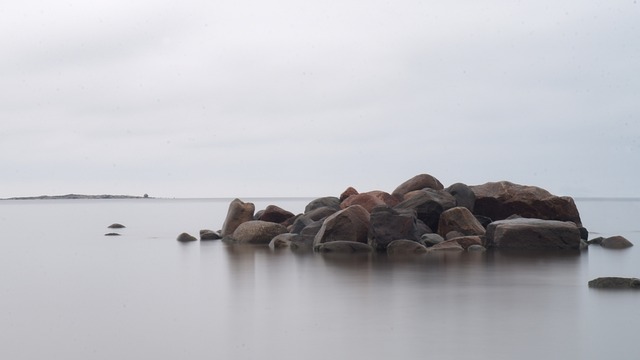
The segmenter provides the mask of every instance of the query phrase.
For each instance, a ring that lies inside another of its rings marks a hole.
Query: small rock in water
[[[633,245],[629,240],[622,236],[613,236],[603,239],[600,244],[600,245],[605,248],[614,249],[622,249],[630,247],[634,246]]]
[[[121,234],[117,233],[113,233],[113,232],[111,233],[106,233],[105,236],[121,236]]]
[[[635,289],[640,289],[640,279],[636,278],[614,277],[602,277],[594,279],[588,282],[588,286],[592,288],[613,289],[628,289],[626,288]]]
[[[218,240],[222,238],[220,234],[211,230],[200,230],[200,240]]]
[[[110,225],[109,224],[108,228],[113,229],[118,229],[125,228],[125,226],[121,224],[117,223],[115,223]]]
[[[184,242],[198,241],[197,240],[197,238],[196,238],[191,235],[187,233],[182,233],[177,237],[177,241]]]

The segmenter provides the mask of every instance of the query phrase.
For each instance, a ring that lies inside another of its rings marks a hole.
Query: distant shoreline
[[[147,195],[142,196],[120,195],[94,195],[72,194],[65,195],[46,195],[27,197],[16,197],[1,199],[0,200],[57,200],[74,199],[72,200],[81,199],[79,200],[86,199],[152,199]]]

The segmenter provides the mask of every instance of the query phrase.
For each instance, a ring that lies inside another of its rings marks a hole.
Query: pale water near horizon
[[[218,241],[178,243],[175,236],[184,231],[197,235],[198,229],[220,229],[230,199],[138,199],[134,200],[50,200],[0,201],[0,265],[0,330],[2,359],[178,359],[256,359],[260,358],[289,359],[421,359],[425,358],[446,359],[636,359],[636,334],[640,327],[640,291],[601,291],[587,288],[588,280],[601,276],[640,276],[640,201],[576,200],[585,227],[595,236],[624,235],[637,245],[621,252],[593,246],[584,253],[566,252],[525,256],[500,252],[481,254],[441,254],[399,259],[385,256],[329,256],[317,254],[297,254],[287,250],[273,251],[265,247],[233,247]],[[257,210],[272,203],[294,212],[301,212],[309,199],[255,199]],[[119,237],[104,237],[109,224],[117,222],[127,225]]]

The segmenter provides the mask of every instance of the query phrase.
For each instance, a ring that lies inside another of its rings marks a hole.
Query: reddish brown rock
[[[465,207],[458,206],[445,211],[440,215],[438,227],[438,233],[444,237],[451,231],[457,231],[464,235],[485,235],[485,229],[470,211]]]
[[[363,193],[361,194],[353,195],[349,197],[341,203],[341,208],[345,209],[353,205],[359,205],[361,206],[370,213],[376,206],[382,206],[386,205],[383,200],[380,199],[372,194],[368,193]]]
[[[505,181],[499,182],[490,182],[482,185],[470,186],[476,196],[474,214],[488,217],[495,221],[505,219],[512,215],[516,214],[526,218],[534,218],[546,220],[573,221],[576,225],[581,226],[581,220],[573,198],[556,196],[539,187],[520,185]]]
[[[231,235],[237,228],[241,224],[248,221],[253,220],[254,213],[255,209],[255,205],[252,203],[246,203],[236,198],[230,203],[226,218],[223,224],[221,232],[221,236],[225,237]]]
[[[433,251],[464,251],[464,248],[455,240],[447,240],[432,246],[428,248],[430,252]]]
[[[478,245],[482,246],[483,244],[482,238],[479,236],[465,236],[461,237],[457,237],[450,240],[452,240],[456,241],[463,249],[467,250],[470,246],[474,245]]]
[[[437,190],[441,190],[445,188],[440,181],[431,175],[427,174],[421,174],[417,175],[398,186],[392,193],[395,197],[402,198],[407,193],[416,190],[421,190],[427,188]]]
[[[261,214],[258,220],[277,223],[283,223],[289,219],[295,216],[294,214],[275,205],[268,205]]]
[[[341,202],[353,195],[357,195],[359,194],[357,190],[356,189],[352,187],[348,187],[340,196],[339,198]]]
[[[313,240],[314,247],[323,243],[335,241],[351,241],[367,243],[369,224],[370,226],[370,216],[366,209],[359,205],[355,205],[339,211],[331,215],[324,220],[320,229]]]

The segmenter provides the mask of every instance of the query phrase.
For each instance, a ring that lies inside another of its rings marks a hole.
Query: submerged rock
[[[605,248],[612,249],[622,249],[631,247],[634,245],[628,240],[622,236],[613,236],[601,240],[600,245]]]
[[[428,248],[425,246],[417,242],[412,240],[401,239],[390,242],[386,248],[387,254],[392,255],[403,254],[422,254],[428,252]]]
[[[366,253],[373,252],[374,249],[372,247],[365,243],[356,242],[352,241],[331,241],[333,242],[322,243],[314,246],[314,251],[322,253],[359,253],[363,252]]]
[[[636,278],[616,277],[601,277],[592,280],[588,282],[588,286],[592,288],[611,289],[640,289],[640,279]]]
[[[111,233],[107,233],[103,236],[121,236],[121,234],[112,232]]]

